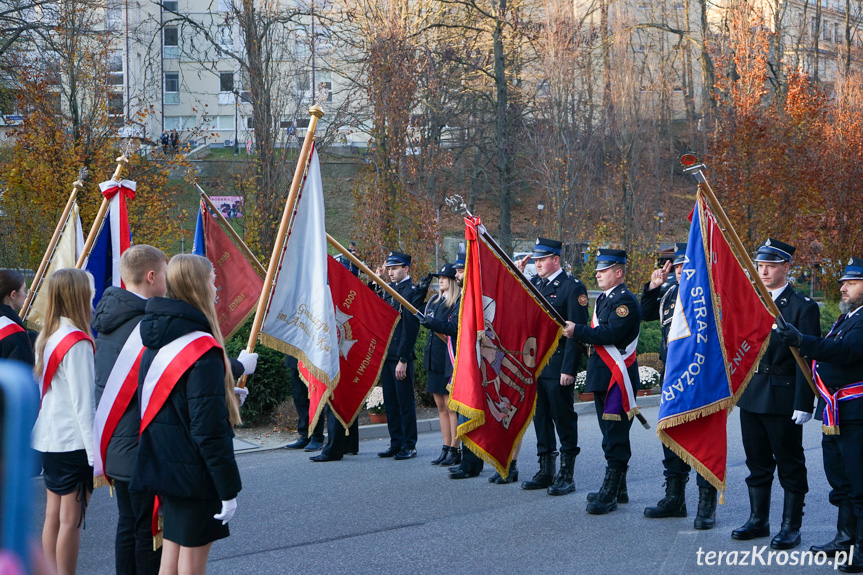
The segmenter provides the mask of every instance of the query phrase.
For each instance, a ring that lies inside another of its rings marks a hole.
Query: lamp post
[[[238,116],[239,96],[239,92],[234,87],[233,93],[235,97],[235,126],[234,149],[233,155],[239,155],[238,142]]]
[[[544,202],[540,201],[537,204],[538,215],[536,229],[536,235],[538,236],[540,229],[540,224],[543,212],[545,206]]]

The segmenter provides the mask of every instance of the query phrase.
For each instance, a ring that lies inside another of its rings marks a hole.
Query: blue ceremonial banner
[[[197,217],[192,252],[194,255],[198,255],[202,257],[206,257],[205,231],[204,230],[203,213],[206,208],[203,199],[199,204],[199,211]]]
[[[106,217],[102,228],[94,243],[86,263],[85,269],[94,277],[95,296],[93,302],[94,309],[100,300],[106,288],[113,285],[120,286],[119,274],[114,278],[114,261],[111,219]],[[119,261],[119,253],[115,257]]]

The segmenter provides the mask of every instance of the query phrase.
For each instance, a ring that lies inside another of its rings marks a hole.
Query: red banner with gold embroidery
[[[458,436],[469,449],[494,466],[503,477],[507,476],[514,448],[531,422],[536,405],[536,379],[551,357],[562,334],[562,329],[538,302],[524,284],[526,278],[508,266],[483,238],[484,228],[478,218],[465,218],[468,244],[456,360],[449,406],[469,419],[458,426]]]

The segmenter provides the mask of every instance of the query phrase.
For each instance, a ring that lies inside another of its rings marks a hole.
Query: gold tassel
[[[720,491],[719,498],[719,504],[724,505],[725,505],[724,490],[722,491]]]
[[[157,526],[158,532],[153,537],[153,551],[158,550],[163,544],[163,530],[164,524],[163,517],[159,515],[157,522]]]
[[[839,425],[834,426],[822,425],[822,431],[824,435],[840,435]]]
[[[102,487],[110,486],[110,483],[105,475],[94,476],[93,485],[94,483],[94,490]]]
[[[603,421],[604,420],[613,421],[621,421],[621,416],[617,414],[605,414],[605,412],[602,416]]]

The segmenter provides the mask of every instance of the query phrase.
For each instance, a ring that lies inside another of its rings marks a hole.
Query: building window
[[[220,47],[227,50],[232,49],[234,45],[233,38],[233,27],[229,24],[218,25],[217,32],[217,37]]]
[[[123,93],[112,93],[108,95],[108,114],[112,124],[118,127],[124,125],[124,108]]]
[[[164,58],[179,58],[179,34],[177,26],[167,26],[163,28],[163,38]]]
[[[54,55],[46,58],[45,63],[45,82],[49,85],[56,86],[60,84],[61,78],[61,67],[59,59]]]
[[[250,116],[245,118],[246,122],[245,121],[246,128],[250,130],[254,129],[254,118]]]
[[[178,0],[163,0],[162,5],[164,10],[176,12],[178,11]]]
[[[124,83],[124,68],[123,53],[120,51],[113,51],[109,54],[108,67],[108,85],[117,86],[122,86]]]
[[[234,72],[219,72],[220,92],[224,92],[233,93],[234,89]]]
[[[825,22],[823,22],[822,33],[822,39],[826,41],[830,41],[831,37],[829,23]]]
[[[222,116],[217,116],[216,118],[215,129],[220,130],[234,130],[235,126],[235,117],[232,115],[224,115]]]
[[[834,23],[834,36],[833,41],[838,44],[841,42],[840,29],[839,25],[838,23]]]
[[[196,116],[164,116],[164,130],[186,130],[193,129],[196,125]]]
[[[166,72],[164,75],[164,84],[165,98],[164,100],[165,104],[179,104],[179,72]]]
[[[233,0],[218,0],[218,12],[228,12],[232,11]]]
[[[119,30],[121,26],[122,16],[122,7],[121,3],[115,0],[109,0],[106,4],[106,15],[105,26],[107,30]]]

